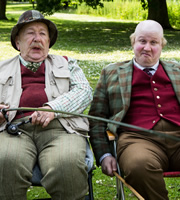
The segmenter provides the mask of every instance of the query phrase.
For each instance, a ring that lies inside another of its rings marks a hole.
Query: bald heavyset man
[[[160,24],[152,20],[146,20],[139,23],[130,38],[134,53],[134,58],[129,61],[114,63],[109,65],[103,69],[94,94],[94,98],[90,110],[88,114],[123,122],[137,126],[158,131],[178,137],[180,137],[180,81],[180,64],[160,60],[162,49],[166,44],[166,40],[163,35],[163,30]],[[180,143],[174,140],[162,138],[146,133],[143,134],[139,131],[126,128],[117,125],[104,123],[97,121],[90,121],[90,139],[96,159],[97,165],[101,165],[103,173],[113,177],[113,172],[117,170],[116,161],[112,154],[111,149],[106,134],[107,129],[118,135],[117,150],[117,159],[120,166],[124,173],[126,182],[131,185],[147,200],[168,200],[168,194],[163,177],[163,172],[169,170],[180,170]]]

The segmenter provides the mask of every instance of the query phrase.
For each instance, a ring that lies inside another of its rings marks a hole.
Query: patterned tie
[[[151,78],[152,76],[154,75],[150,72],[154,70],[153,68],[146,68],[142,70],[147,73]]]

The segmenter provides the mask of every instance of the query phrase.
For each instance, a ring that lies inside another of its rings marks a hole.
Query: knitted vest
[[[25,67],[21,64],[22,85],[22,89],[23,89],[20,101],[19,107],[32,107],[36,108],[38,107],[42,107],[44,103],[46,103],[48,100],[46,94],[44,90],[45,88],[45,66],[44,61],[35,73]],[[21,112],[17,112],[16,119],[19,118],[30,115],[34,112],[33,111],[31,112],[23,112],[23,115]]]
[[[160,64],[155,74],[151,78],[143,71],[134,66],[132,84],[131,103],[127,113],[123,121],[124,122],[134,125],[146,128],[146,129],[150,129],[162,118],[168,120],[177,125],[180,125],[179,117],[180,115],[180,106],[178,102],[173,88],[170,80],[166,73]]]

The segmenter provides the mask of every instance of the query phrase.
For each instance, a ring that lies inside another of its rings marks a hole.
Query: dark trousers
[[[125,176],[125,180],[131,185],[147,200],[168,200],[168,191],[166,190],[165,183],[163,177],[163,171],[167,171],[169,170],[176,171],[180,171],[180,142],[173,140],[148,134],[146,135],[140,133],[134,132],[122,132],[119,137],[117,147],[117,152],[118,160],[120,167],[123,171]],[[162,119],[152,128],[157,131],[161,131],[167,134],[170,134],[177,137],[180,137],[180,127],[167,121],[167,120]]]

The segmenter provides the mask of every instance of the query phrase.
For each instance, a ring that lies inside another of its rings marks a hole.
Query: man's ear
[[[19,39],[18,35],[17,37],[16,35],[15,41],[17,49],[20,50]]]

